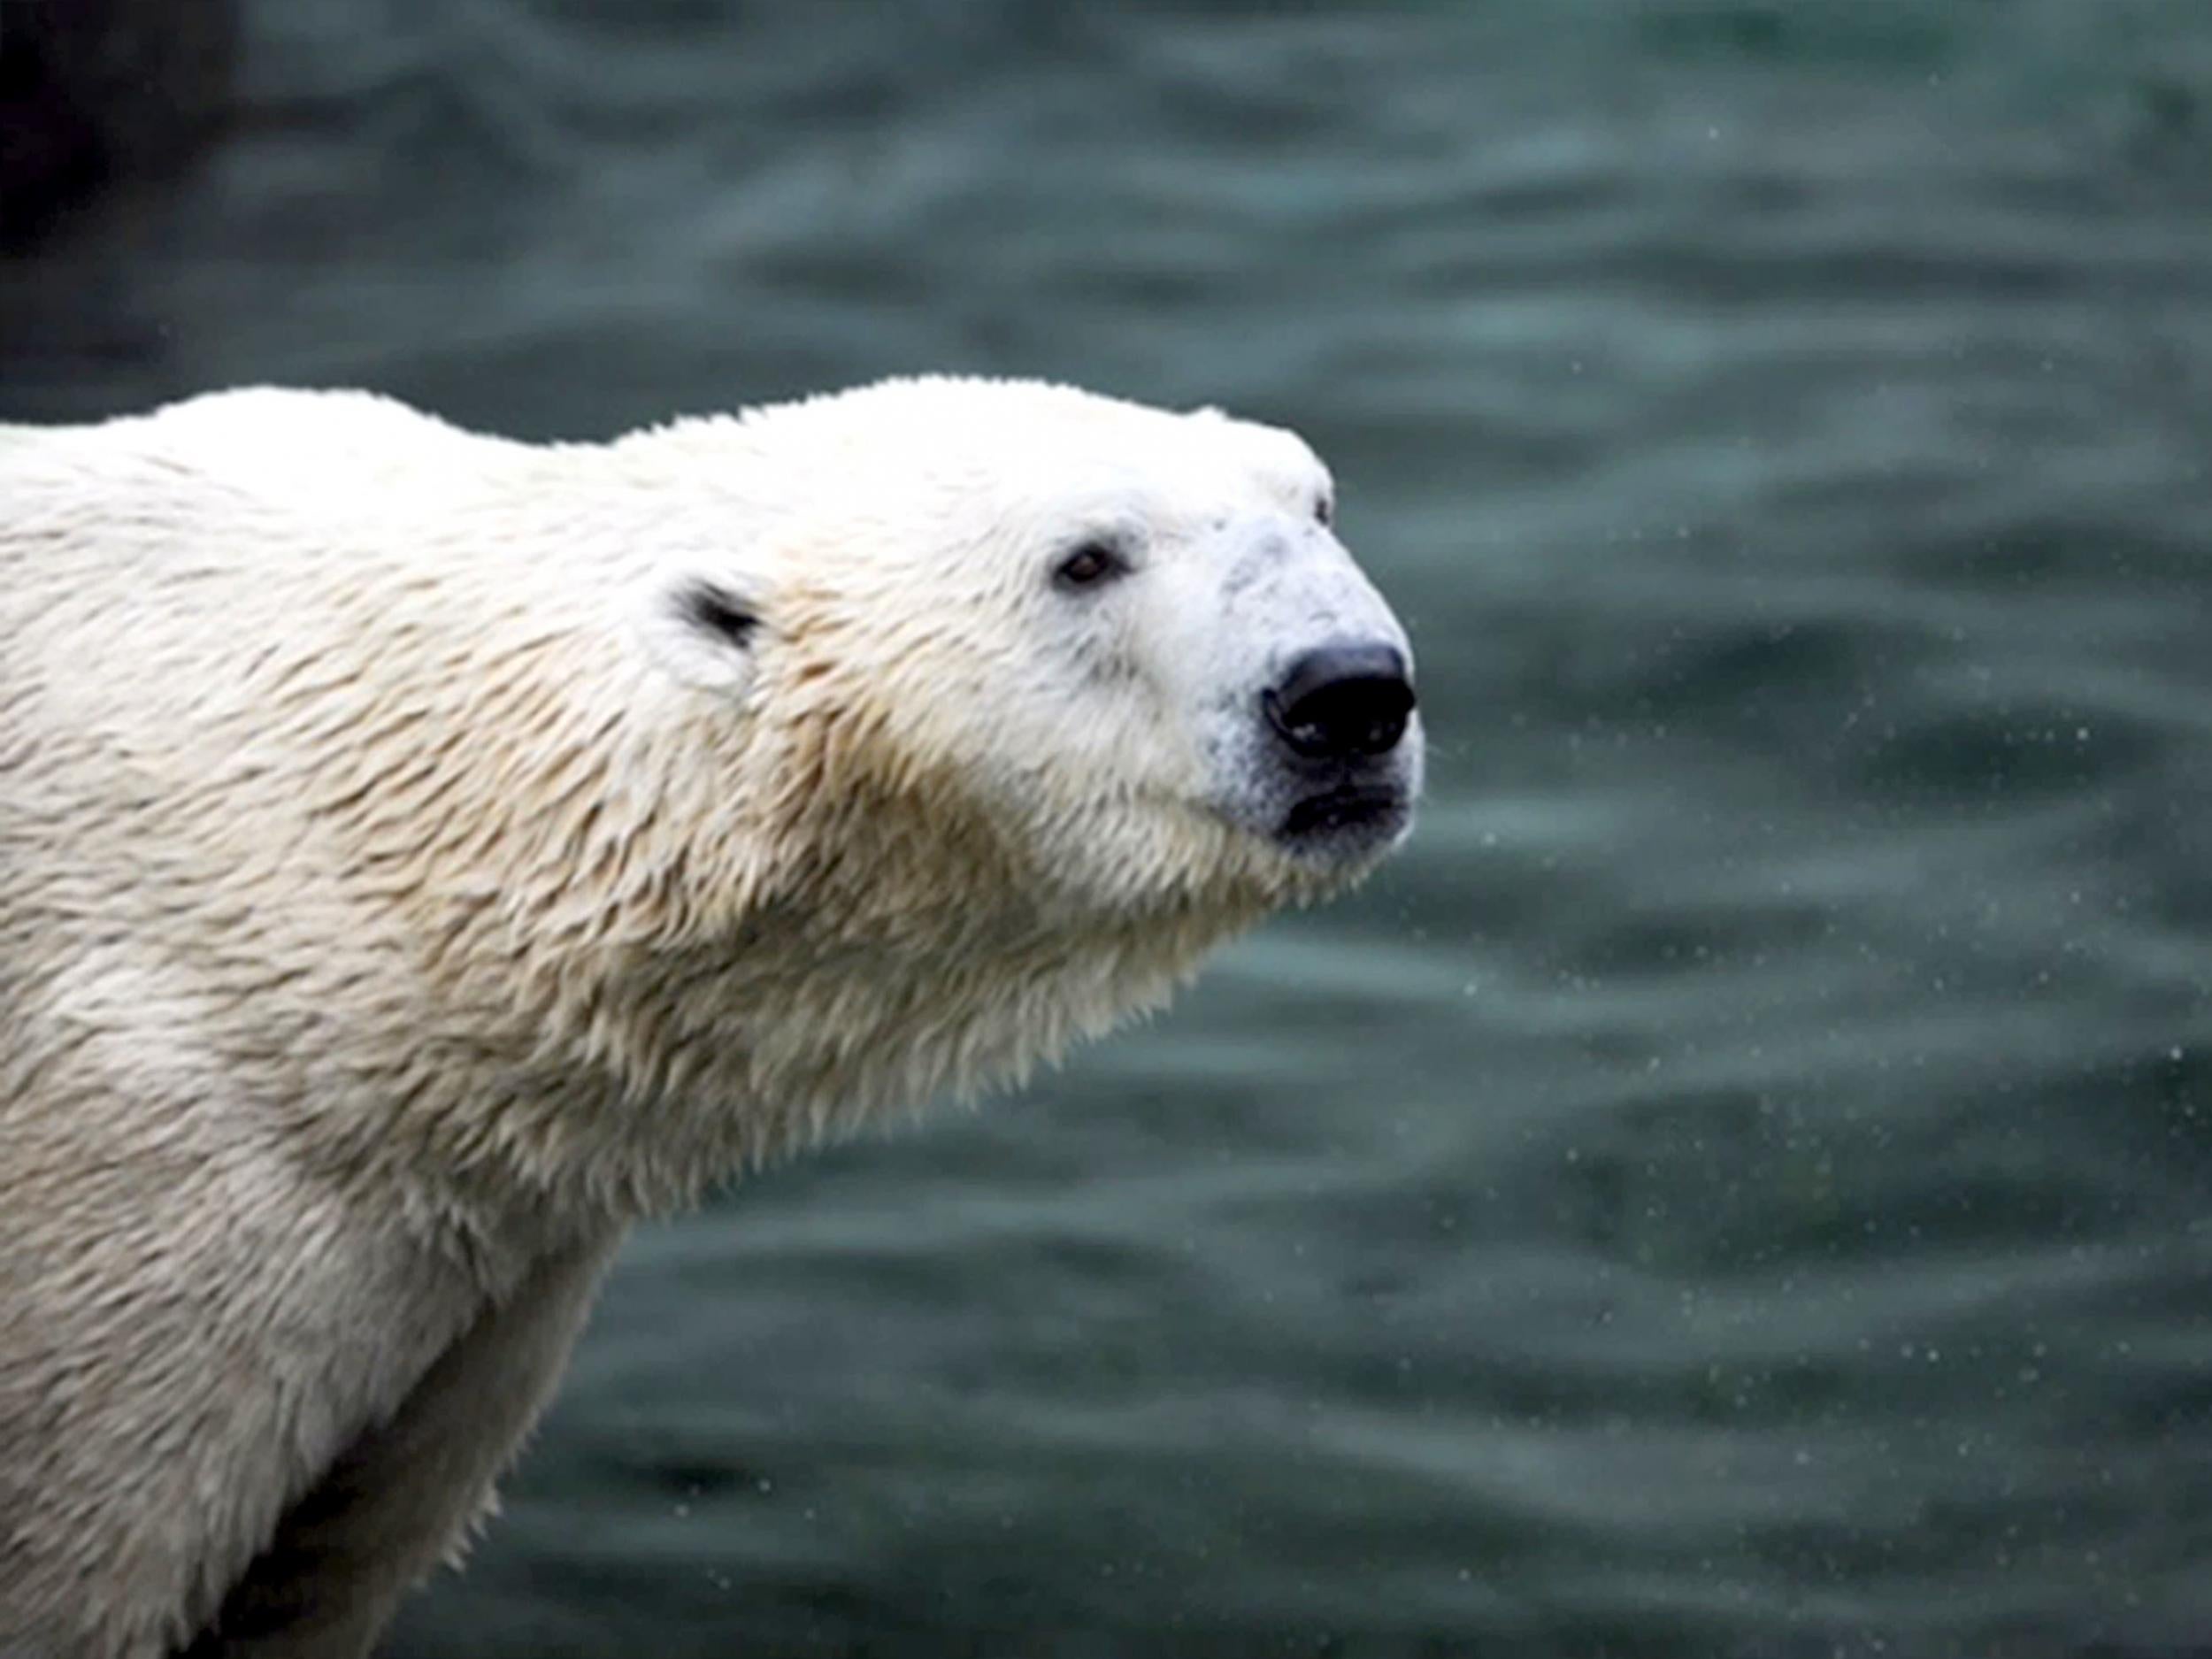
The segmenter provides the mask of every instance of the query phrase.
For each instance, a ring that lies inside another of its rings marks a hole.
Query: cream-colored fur
[[[574,447],[479,437],[365,394],[234,392],[89,428],[0,428],[0,1659],[365,1653],[407,1586],[457,1547],[549,1393],[623,1227],[743,1168],[931,1096],[999,1082],[1164,996],[1209,946],[1276,906],[1342,887],[1388,843],[1289,848],[1266,832],[1279,788],[1247,726],[1261,679],[1311,635],[1397,627],[1313,515],[1327,479],[1294,437],[1205,412],[1183,417],[1026,383],[920,380]],[[1113,594],[1056,591],[1050,561],[1102,528],[1139,565]]]

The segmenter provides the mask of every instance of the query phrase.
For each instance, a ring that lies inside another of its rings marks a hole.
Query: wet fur
[[[211,398],[108,426],[0,434],[0,1654],[4,1659],[363,1654],[411,1582],[458,1547],[553,1386],[600,1273],[630,1219],[692,1201],[706,1183],[932,1096],[1002,1080],[1164,996],[1210,945],[1279,904],[1341,883],[1273,856],[1205,814],[1140,816],[1104,837],[1080,766],[986,787],[964,756],[916,736],[943,657],[927,638],[887,638],[867,595],[808,578],[808,495],[850,480],[856,445],[817,407],[643,434],[612,446],[539,448],[476,436],[363,395],[252,393]],[[994,602],[957,586],[943,604],[957,621]]]

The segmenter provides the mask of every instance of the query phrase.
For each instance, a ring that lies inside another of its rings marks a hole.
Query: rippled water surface
[[[409,1659],[640,1655],[2183,1655],[2212,1648],[2212,10],[2190,0],[1663,0],[1363,9],[766,8],[696,0],[256,0],[246,119],[190,185],[0,268],[0,415],[80,418],[238,380],[362,381],[506,431],[574,435],[927,366],[1059,375],[1156,401],[1216,402],[1300,426],[1336,465],[1346,532],[1415,630],[1434,789],[1417,841],[1358,901],[1282,921],[1229,953],[1171,1018],[1093,1051],[1022,1098],[776,1172],[635,1241],[489,1541],[409,1610],[390,1650]]]

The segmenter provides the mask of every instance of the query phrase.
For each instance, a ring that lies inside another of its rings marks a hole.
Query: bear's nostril
[[[1366,758],[1390,751],[1402,738],[1417,702],[1403,655],[1394,647],[1379,642],[1323,646],[1295,658],[1279,683],[1263,695],[1263,705],[1271,725],[1291,749],[1309,759]]]

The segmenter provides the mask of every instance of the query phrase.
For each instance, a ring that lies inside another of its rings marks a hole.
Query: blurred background
[[[83,419],[240,381],[368,384],[503,432],[574,437],[923,368],[1041,375],[1294,424],[1334,463],[1345,534],[1412,626],[1432,741],[1432,797],[1411,848],[1356,902],[1281,921],[1229,953],[1175,1012],[1025,1094],[749,1181],[704,1214],[640,1233],[486,1544],[412,1605],[388,1649],[401,1659],[725,1655],[1423,1655],[2179,1659],[2212,1643],[2212,8],[2200,0],[1559,0],[1399,7],[748,4],[733,0],[1,0],[0,419]]]

